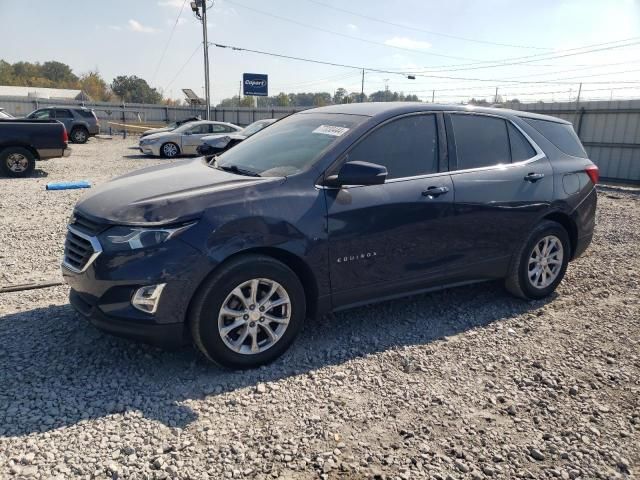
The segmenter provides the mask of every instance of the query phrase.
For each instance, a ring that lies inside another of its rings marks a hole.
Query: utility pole
[[[495,92],[494,103],[497,104],[498,102],[498,87],[496,87]]]
[[[238,107],[242,106],[241,105],[241,97],[242,85],[242,81],[240,81],[239,84],[238,104]]]
[[[384,79],[385,85],[385,102],[389,101],[388,100],[388,96],[389,90],[388,83],[389,79]]]
[[[362,73],[361,88],[360,103],[363,103],[364,101],[364,79],[365,71],[366,70],[362,69]]]
[[[190,3],[191,8],[194,13],[201,21],[203,29],[203,39],[204,61],[205,85],[206,116],[209,121],[211,108],[210,95],[209,66],[208,46],[207,27],[207,10],[206,0],[195,0]]]
[[[435,103],[435,90],[432,90],[432,103]]]
[[[577,122],[579,109],[579,104],[581,95],[582,83],[580,83],[576,101],[576,108],[575,119],[574,123]]]

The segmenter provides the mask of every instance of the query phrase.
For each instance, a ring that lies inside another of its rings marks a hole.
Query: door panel
[[[454,260],[448,248],[448,223],[453,213],[453,184],[449,174],[439,174],[428,177],[391,182],[382,185],[346,188],[338,190],[325,190],[327,197],[330,263],[332,290],[337,293],[391,281],[400,281],[426,277],[444,268]],[[436,196],[422,195],[430,187],[446,187],[449,192]]]
[[[456,194],[455,207],[456,248],[461,255],[459,259],[461,266],[487,263],[486,277],[506,275],[510,259],[542,213],[548,208],[553,197],[553,171],[549,161],[540,149],[534,148],[530,140],[508,120],[498,117],[473,114],[449,114],[446,120],[453,170],[451,174]]]

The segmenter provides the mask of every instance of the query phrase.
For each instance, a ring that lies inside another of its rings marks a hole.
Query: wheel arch
[[[543,219],[553,221],[563,226],[567,233],[569,237],[571,249],[571,254],[570,259],[573,259],[576,251],[578,238],[578,230],[577,226],[575,222],[570,216],[563,212],[559,211],[555,211],[544,216]]]
[[[15,144],[5,145],[0,145],[0,154],[4,153],[5,150],[15,148],[22,148],[27,150],[34,156],[35,160],[40,160],[40,156],[36,148],[28,144],[24,144],[19,143]]]
[[[200,282],[194,292],[189,303],[188,310],[191,309],[191,305],[203,286],[218,270],[229,262],[240,257],[253,254],[268,256],[284,264],[294,272],[302,284],[305,293],[306,313],[307,318],[315,316],[318,306],[318,299],[319,291],[317,282],[309,265],[299,256],[286,250],[276,247],[255,247],[235,252],[213,268]]]

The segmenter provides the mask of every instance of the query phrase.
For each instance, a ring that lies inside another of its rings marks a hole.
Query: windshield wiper
[[[225,171],[241,175],[256,177],[261,177],[261,175],[255,172],[237,167],[236,165],[223,165],[215,164],[215,168]]]

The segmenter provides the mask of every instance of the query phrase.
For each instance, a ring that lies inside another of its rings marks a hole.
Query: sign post
[[[243,85],[243,94],[246,96],[268,96],[268,75],[262,74],[244,73],[242,85]]]

